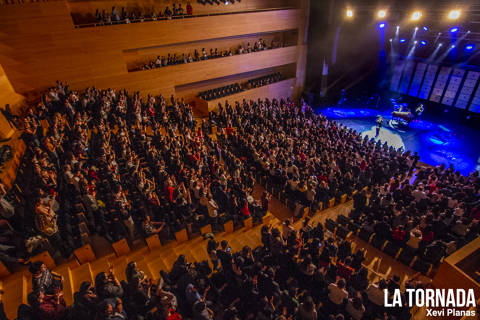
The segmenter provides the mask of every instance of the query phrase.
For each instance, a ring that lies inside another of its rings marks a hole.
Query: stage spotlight
[[[400,38],[400,43],[405,43],[406,41],[405,37],[404,39],[403,37],[401,40]]]
[[[440,42],[439,47],[443,46],[443,43],[441,43]]]
[[[456,20],[460,18],[461,14],[461,11],[459,10],[451,10],[448,14],[448,19],[452,20]]]
[[[416,40],[415,39],[414,44],[417,44],[419,42]]]
[[[411,19],[412,21],[416,21],[420,20],[421,16],[422,18],[422,13],[420,11],[416,11],[412,14]]]
[[[453,49],[457,46],[453,45],[450,45],[452,46],[449,48]]]
[[[420,42],[421,46],[426,46],[427,44],[428,43],[424,40],[423,40]]]
[[[381,29],[385,28],[386,24],[385,23],[381,23],[377,26]]]
[[[227,0],[225,0],[224,4],[227,5],[229,4],[229,1]]]
[[[470,51],[474,49],[475,45],[473,44],[468,44],[467,46],[466,44],[465,50]]]
[[[400,26],[396,26],[396,27],[397,32],[400,28]]]
[[[394,39],[390,38],[389,41],[392,42],[393,40]]]
[[[347,9],[346,13],[346,17],[349,18],[353,18],[354,12],[353,14],[353,10],[349,8],[350,9]]]
[[[449,30],[451,33],[455,33],[458,32],[459,28],[457,27],[453,27]]]
[[[428,27],[424,26],[423,29],[424,31],[428,31]]]
[[[379,10],[377,14],[377,17],[380,18],[385,18],[387,14],[386,11],[387,10]]]

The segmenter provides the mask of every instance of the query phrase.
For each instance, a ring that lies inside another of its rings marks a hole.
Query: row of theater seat
[[[343,215],[339,215],[336,221],[327,218],[325,225],[326,229],[344,239],[349,233],[351,233],[373,246],[377,249],[387,254],[396,260],[427,276],[431,275],[435,265],[426,261],[420,254],[416,254],[416,249],[413,248],[407,245],[401,246],[383,238],[366,228],[359,225],[349,218]]]

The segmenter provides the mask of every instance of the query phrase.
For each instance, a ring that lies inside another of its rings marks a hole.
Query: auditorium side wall
[[[303,88],[304,64],[296,61],[302,61],[306,48],[304,44],[307,10],[304,4],[307,0],[303,0],[297,9],[278,10],[203,17],[195,18],[87,28],[75,28],[70,13],[69,4],[64,1],[29,3],[2,7],[0,11],[0,61],[10,82],[17,93],[27,95],[45,89],[54,84],[56,80],[66,81],[75,89],[83,89],[91,84],[102,88],[126,88],[130,91],[139,91],[143,94],[174,94],[176,86],[257,70],[297,63],[296,80],[293,92],[298,92]],[[135,49],[167,45],[173,46],[177,43],[208,40],[211,44],[217,39],[259,33],[278,32],[286,30],[298,30],[298,40],[295,46],[256,53],[188,64],[172,66],[162,69],[138,72],[128,72],[124,51]]]

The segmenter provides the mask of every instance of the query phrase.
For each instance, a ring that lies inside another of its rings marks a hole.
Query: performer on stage
[[[424,111],[424,107],[423,104],[420,103],[415,110],[415,120],[419,120]]]
[[[382,116],[378,116],[376,122],[377,122],[376,129],[376,136],[374,137],[378,137],[380,132],[380,130],[382,126],[383,117]]]

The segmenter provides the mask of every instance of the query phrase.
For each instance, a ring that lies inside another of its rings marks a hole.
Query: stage
[[[324,114],[328,119],[337,121],[359,132],[364,136],[375,137],[376,119],[378,114],[383,117],[383,125],[379,135],[376,139],[398,148],[402,147],[413,152],[418,152],[421,162],[435,166],[444,162],[447,166],[451,164],[465,176],[474,170],[480,170],[480,130],[471,129],[460,124],[427,119],[423,117],[417,121],[412,121],[409,126],[398,129],[394,129],[389,126],[389,122],[392,118],[392,109],[376,109],[353,107],[345,105],[323,108],[315,108],[315,112]]]

